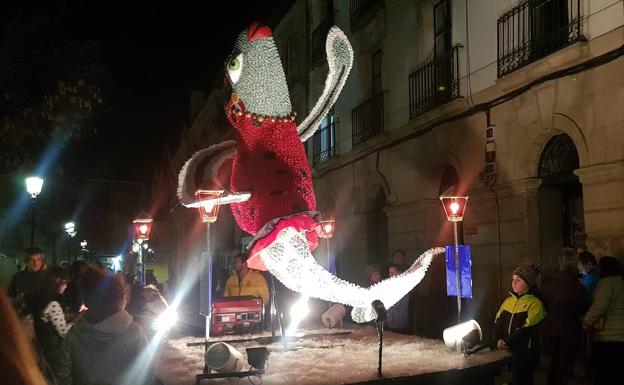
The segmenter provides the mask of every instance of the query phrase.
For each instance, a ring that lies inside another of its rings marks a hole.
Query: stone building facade
[[[363,282],[366,264],[385,264],[392,250],[403,249],[412,259],[431,246],[452,244],[452,226],[447,222],[438,198],[445,190],[470,196],[460,239],[471,246],[474,298],[465,301],[463,318],[474,317],[487,326],[510,286],[511,271],[521,262],[540,262],[545,270],[554,269],[563,246],[586,247],[596,255],[624,256],[624,22],[624,0],[465,1],[365,0],[296,1],[272,29],[287,71],[292,101],[302,120],[320,95],[327,71],[323,43],[328,27],[336,23],[347,34],[355,51],[355,63],[345,89],[317,135],[306,143],[313,174],[319,211],[336,219],[337,229],[334,238],[316,251],[320,262],[327,263],[327,255],[335,254],[339,276],[352,281]],[[445,297],[444,260],[439,258],[414,293],[414,325],[421,334],[436,336],[455,319],[454,301]],[[199,134],[190,132],[173,159],[176,167],[191,154],[185,143],[198,143]],[[221,114],[221,105],[209,97],[203,110]],[[206,117],[203,124],[194,123],[202,132],[211,126]],[[201,147],[218,141],[206,138]],[[231,239],[237,243],[241,233]]]

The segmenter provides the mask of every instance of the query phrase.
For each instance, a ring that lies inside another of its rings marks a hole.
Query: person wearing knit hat
[[[515,275],[522,279],[528,287],[528,291],[533,291],[537,286],[537,282],[539,274],[539,265],[535,264],[522,264],[513,271],[513,275]],[[514,292],[519,293],[515,289],[514,287]]]
[[[494,337],[495,345],[502,350],[507,350],[514,353],[511,364],[513,375],[512,385],[523,384],[532,385],[534,381],[534,373],[539,361],[540,350],[539,343],[539,327],[544,317],[544,307],[539,298],[531,294],[536,287],[540,267],[536,265],[520,265],[513,271],[512,280],[512,291],[509,296],[500,307],[495,318]]]

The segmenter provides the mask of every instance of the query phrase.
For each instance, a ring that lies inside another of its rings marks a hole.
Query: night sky
[[[162,160],[166,145],[172,155],[177,147],[181,128],[189,123],[189,99],[191,90],[207,90],[211,80],[217,74],[237,34],[254,20],[269,24],[288,1],[241,1],[237,2],[141,0],[123,1],[69,1],[48,0],[44,1],[21,1],[8,7],[3,22],[17,15],[27,18],[47,7],[61,15],[54,18],[52,29],[65,39],[80,42],[95,40],[99,47],[99,61],[106,72],[103,87],[105,110],[97,114],[93,121],[96,131],[87,133],[69,142],[60,159],[65,175],[75,177],[144,181],[149,186],[154,162]]]

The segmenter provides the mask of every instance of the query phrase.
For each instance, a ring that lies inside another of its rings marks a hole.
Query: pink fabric
[[[291,227],[300,232],[305,232],[306,237],[311,251],[317,247],[318,239],[319,223],[308,215],[304,214],[299,214],[288,218],[282,219],[276,224],[274,229],[267,236],[257,240],[254,244],[247,262],[248,267],[266,272],[267,269],[260,257],[260,252],[274,242],[280,231],[286,228]]]

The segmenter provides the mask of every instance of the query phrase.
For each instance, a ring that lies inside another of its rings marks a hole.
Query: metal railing
[[[546,56],[574,42],[584,39],[581,29],[581,15],[580,0],[527,0],[506,12],[497,21],[497,73],[498,77],[508,74],[530,63]]]
[[[410,120],[446,103],[459,96],[459,57],[458,53],[460,46],[456,46],[442,56],[434,59],[412,72],[409,76],[409,94]]]
[[[350,0],[350,23],[352,27],[359,22],[360,19],[375,5],[382,0]]]
[[[326,17],[317,27],[312,34],[311,49],[311,53],[312,65],[316,66],[322,63],[325,56],[325,46],[328,32],[334,22],[333,17]]]
[[[382,92],[376,94],[372,97],[352,110],[352,145],[354,146],[363,142],[370,138],[384,131],[384,94]]]

